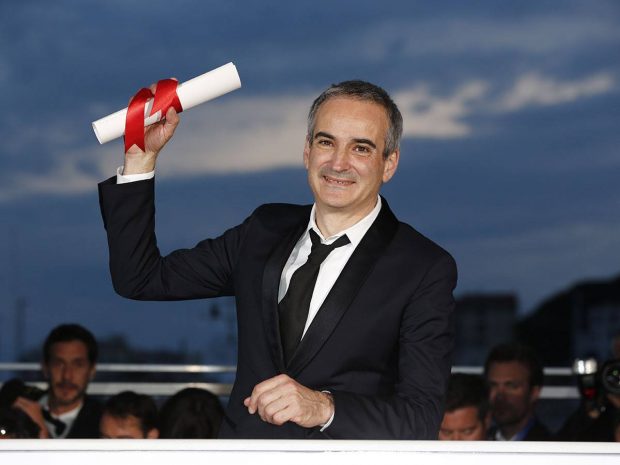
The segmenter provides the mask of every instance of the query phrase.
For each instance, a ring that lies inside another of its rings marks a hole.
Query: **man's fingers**
[[[165,127],[166,131],[174,131],[179,123],[180,119],[174,107],[170,107],[167,111],[165,115]]]
[[[290,420],[292,416],[295,412],[293,402],[292,404],[291,399],[285,396],[282,396],[263,406],[259,405],[259,412],[263,420],[273,424],[280,425]]]
[[[260,398],[267,393],[272,390],[276,389],[284,383],[287,383],[291,378],[285,375],[280,375],[268,379],[256,385],[253,390],[250,396],[245,400],[249,400],[247,404],[244,400],[244,404],[248,408],[250,413],[252,414],[256,412],[258,408],[258,403]]]

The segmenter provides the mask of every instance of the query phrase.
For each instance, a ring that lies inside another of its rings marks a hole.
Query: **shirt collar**
[[[536,418],[532,417],[526,425],[518,432],[513,436],[509,438],[504,437],[499,428],[496,431],[495,436],[495,440],[500,441],[523,441],[527,435],[534,425]]]
[[[346,229],[326,238],[323,236],[315,222],[315,218],[316,204],[313,205],[308,225],[306,229],[306,235],[310,229],[314,229],[321,239],[322,243],[330,244],[345,234],[348,236],[351,244],[356,248],[359,243],[378,216],[382,206],[381,196],[377,196],[377,203],[371,212],[355,224]]]
[[[65,422],[69,422],[76,418],[83,405],[83,401],[77,406],[73,409],[63,413],[59,415],[53,414],[50,409],[50,413],[53,417]],[[45,408],[49,410],[49,396],[46,394],[40,398],[39,403],[41,405]]]

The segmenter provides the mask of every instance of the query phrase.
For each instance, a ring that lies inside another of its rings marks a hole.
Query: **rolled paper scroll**
[[[227,64],[178,85],[176,91],[183,110],[187,110],[193,107],[218,97],[241,87],[240,79],[235,65],[231,62]],[[125,108],[91,123],[100,145],[124,135],[126,118],[128,109]],[[146,103],[144,111],[145,116],[144,127],[148,126],[160,120],[163,116],[161,110],[150,115],[153,104],[153,98]]]

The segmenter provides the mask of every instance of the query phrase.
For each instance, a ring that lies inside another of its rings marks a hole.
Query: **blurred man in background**
[[[490,422],[489,413],[488,391],[484,380],[481,376],[459,373],[451,374],[447,390],[445,411],[439,432],[439,440],[485,440],[487,436],[487,430]]]
[[[535,409],[543,384],[543,368],[534,351],[525,345],[517,344],[501,344],[492,349],[485,364],[485,375],[489,390],[489,397],[494,425],[491,434],[491,439],[498,440],[527,441],[538,441],[553,440],[552,436],[548,429],[538,420],[535,414]]]
[[[49,384],[49,390],[37,401],[23,397],[18,397],[14,405],[27,413],[41,429],[42,437],[61,438],[99,438],[99,421],[101,413],[101,407],[98,401],[87,396],[88,385],[95,375],[98,350],[96,340],[90,331],[76,324],[64,324],[53,329],[44,342],[42,371]]]
[[[157,427],[157,408],[155,403],[150,396],[129,391],[124,391],[110,398],[104,406],[100,424],[100,430],[101,438],[108,439],[155,439],[159,437],[159,431]]]

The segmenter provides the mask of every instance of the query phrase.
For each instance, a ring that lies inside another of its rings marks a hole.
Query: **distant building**
[[[545,365],[567,366],[571,364],[576,357],[595,356],[600,362],[608,359],[611,354],[610,346],[612,338],[620,329],[620,276],[608,280],[589,281],[576,284],[566,291],[555,295],[544,302],[529,316],[524,319],[518,326],[519,339],[532,345],[537,349]]]
[[[513,340],[514,334],[513,330],[515,323],[517,308],[517,297],[513,294],[470,294],[459,298],[456,302],[456,344],[454,358],[454,365],[460,365],[479,366],[483,365],[490,348],[497,344]]]

